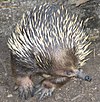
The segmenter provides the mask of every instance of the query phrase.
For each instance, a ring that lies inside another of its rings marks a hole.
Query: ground
[[[89,56],[90,59],[84,67],[84,71],[89,74],[92,78],[92,80],[91,82],[87,82],[76,79],[69,82],[60,89],[55,92],[52,97],[46,99],[40,102],[100,102],[100,24],[100,4],[99,0],[93,0],[90,2],[87,2],[86,6],[84,3],[83,6],[76,7],[76,9],[74,10],[81,12],[81,17],[85,18],[83,19],[90,18],[92,19],[88,20],[86,27],[86,31],[91,35],[90,40],[92,43],[91,47],[92,52]],[[10,62],[9,50],[6,43],[7,43],[7,39],[13,30],[14,30],[16,23],[17,22],[21,19],[22,13],[23,13],[27,10],[28,10],[37,3],[40,3],[39,0],[38,1],[26,0],[17,0],[3,2],[3,0],[0,3],[0,102],[38,102],[36,98],[36,97],[31,98],[26,101],[22,100],[19,99],[17,94],[18,93],[13,90],[14,84],[12,75],[11,71]],[[85,12],[90,12],[90,14],[89,15]],[[93,19],[90,17],[91,15],[94,17]],[[74,5],[71,7],[73,8],[76,6]],[[92,2],[95,1],[97,2]],[[97,3],[97,7],[96,5]]]

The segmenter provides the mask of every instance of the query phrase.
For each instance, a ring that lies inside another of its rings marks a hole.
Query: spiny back
[[[25,15],[24,13],[20,23],[21,24],[17,24],[15,31],[11,34],[11,36],[8,41],[8,45],[13,54],[20,58],[20,61],[28,62],[32,62],[32,59],[31,55],[33,54],[37,59],[37,60],[41,61],[41,57],[38,55],[40,54],[44,57],[46,58],[48,56],[49,60],[51,57],[51,53],[57,49],[65,49],[67,50],[72,49],[73,53],[76,55],[78,59],[78,63],[80,66],[84,65],[84,64],[86,60],[85,57],[91,52],[88,50],[88,46],[91,44],[87,42],[87,40],[88,36],[84,33],[82,26],[82,21],[79,20],[78,16],[72,14],[65,9],[63,5],[61,6],[58,5],[45,3],[45,4],[38,5],[34,7],[31,11],[26,13]]]

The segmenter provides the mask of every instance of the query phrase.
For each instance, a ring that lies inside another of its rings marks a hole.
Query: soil
[[[89,1],[83,4],[76,7],[74,3],[74,6],[73,3],[67,5],[69,5],[68,7],[76,12],[80,15],[83,20],[89,19],[86,23],[85,28],[90,37],[90,41],[92,42],[91,48],[92,52],[89,56],[90,59],[84,67],[83,71],[87,73],[92,77],[92,81],[90,82],[88,82],[77,79],[72,80],[65,85],[60,89],[54,92],[53,96],[46,99],[40,102],[100,102],[100,1],[99,3],[100,0],[90,0],[90,3]],[[13,86],[14,88],[14,83],[11,70],[10,61],[10,57],[9,50],[7,46],[7,40],[11,33],[14,29],[17,22],[21,19],[22,13],[23,13],[28,10],[36,4],[41,2],[38,0],[39,1],[33,0],[11,0],[13,1],[0,2],[0,102],[38,102],[37,97],[33,97],[27,100],[21,100],[19,99],[16,91],[14,91]],[[47,1],[50,2],[48,1],[52,2],[50,0]],[[69,0],[65,0],[66,2]]]

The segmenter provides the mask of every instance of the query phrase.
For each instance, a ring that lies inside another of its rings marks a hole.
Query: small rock
[[[10,94],[7,96],[8,98],[13,97],[13,96],[14,95]]]

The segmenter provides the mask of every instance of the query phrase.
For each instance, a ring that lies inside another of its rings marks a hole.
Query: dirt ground
[[[60,89],[55,92],[52,97],[46,99],[40,102],[100,102],[100,1],[99,3],[100,0],[91,0],[91,2],[89,2],[85,5],[84,3],[83,6],[76,7],[75,10],[79,12],[79,13],[83,19],[90,18],[91,18],[88,22],[86,26],[86,30],[90,35],[91,36],[90,39],[92,42],[91,48],[92,52],[90,56],[89,57],[90,59],[84,67],[84,71],[90,75],[91,77],[92,75],[92,80],[93,81],[89,82],[82,81],[78,79],[72,80],[65,85]],[[7,39],[13,30],[17,22],[21,19],[22,13],[23,13],[27,10],[28,10],[37,3],[39,3],[39,0],[38,1],[28,0],[13,0],[12,2],[8,1],[4,2],[0,2],[0,102],[38,102],[36,98],[37,97],[30,98],[30,99],[26,101],[24,100],[20,100],[18,97],[17,92],[13,91],[14,82],[13,81],[12,72],[11,74],[10,59],[9,52],[6,42],[7,44]],[[74,5],[70,7],[73,8],[76,6]],[[85,12],[89,12],[90,13],[89,15]],[[93,16],[94,18],[92,19],[91,17]]]

